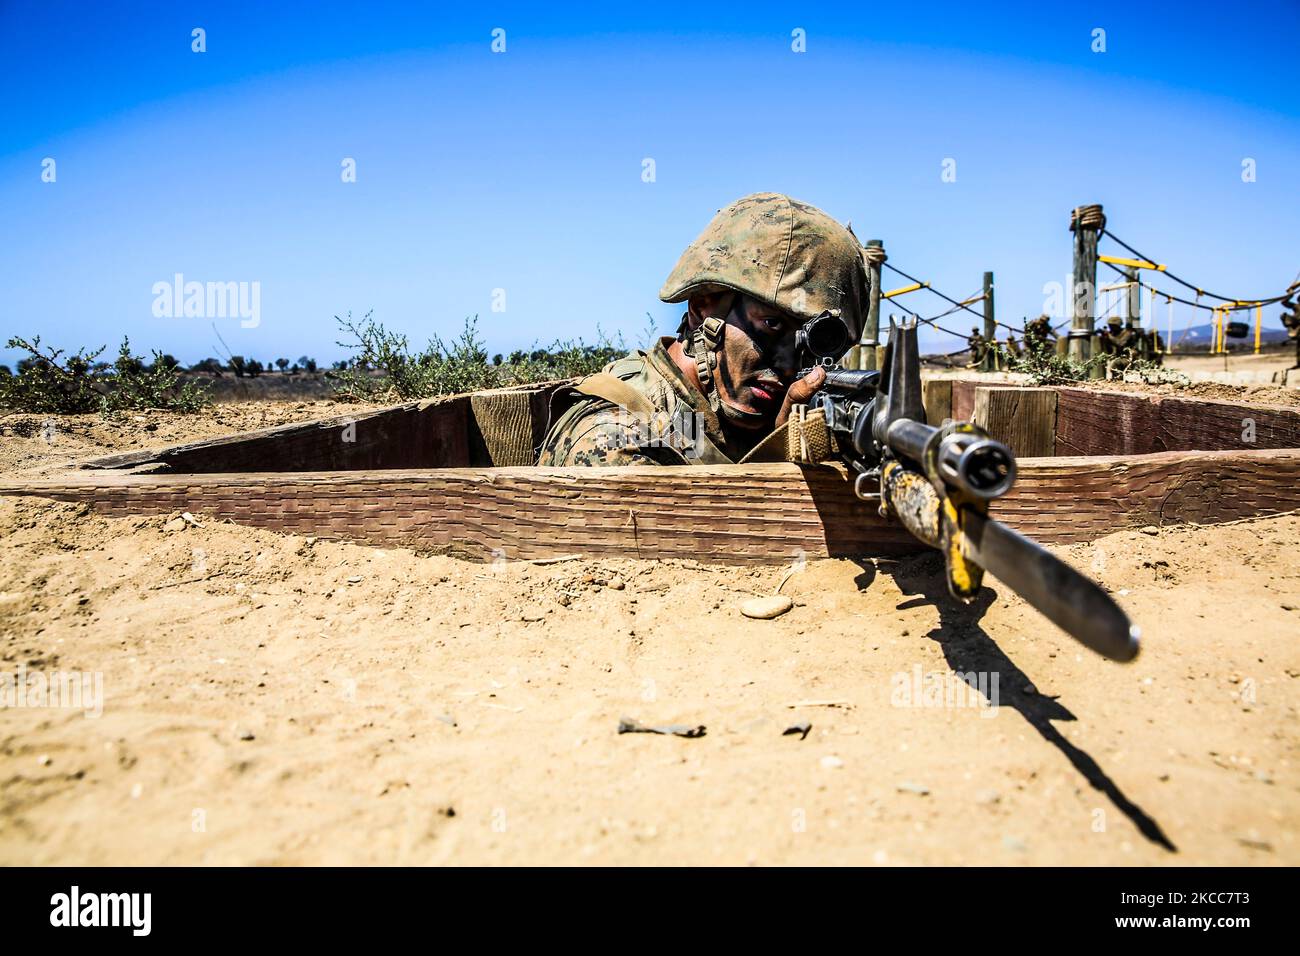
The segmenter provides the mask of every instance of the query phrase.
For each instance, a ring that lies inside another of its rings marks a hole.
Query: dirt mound
[[[1204,382],[1188,384],[1164,383],[1155,384],[1113,381],[1080,382],[1073,386],[1108,391],[1118,391],[1141,394],[1255,404],[1300,407],[1300,389],[1263,384],[1233,385]]]

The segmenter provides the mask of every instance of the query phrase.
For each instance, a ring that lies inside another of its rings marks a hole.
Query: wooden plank
[[[485,442],[473,424],[472,402],[499,393],[528,395],[533,446],[539,446],[544,435],[547,408],[551,395],[562,383],[553,382],[401,404],[355,414],[340,415],[158,449],[109,456],[86,462],[80,467],[95,469],[122,469],[154,465],[172,473],[327,471],[486,466],[494,464]]]
[[[1165,451],[1211,450],[1240,451],[1300,447],[1300,408],[1090,389],[1059,387],[1056,453],[1061,455],[1146,454]]]
[[[968,379],[953,379],[952,383],[951,396],[951,417],[957,421],[969,421],[973,415],[975,390],[980,383],[976,380]]]
[[[927,423],[936,427],[953,418],[952,405],[953,379],[928,379],[923,381],[923,406],[926,412]]]
[[[991,437],[1008,445],[1017,457],[1048,457],[1055,454],[1057,393],[1051,388],[1007,387],[978,387],[975,391],[975,402],[971,421],[986,431]]]
[[[1164,451],[1155,443],[1158,432],[1158,411],[1146,396],[1122,392],[1105,392],[1087,389],[1062,387],[1058,389],[1056,455],[1068,456],[1128,454],[1138,455]]]
[[[511,558],[539,558],[571,553],[708,560],[724,563],[783,563],[803,554],[811,557],[889,554],[918,548],[905,530],[878,517],[875,506],[857,499],[841,466],[760,465],[688,468],[454,469],[308,473],[149,475],[97,472],[37,480],[0,482],[0,493],[86,502],[111,515],[156,514],[187,510],[274,530],[478,556],[500,552]],[[1246,452],[1183,452],[1098,458],[1031,458],[1020,460],[1017,486],[994,506],[993,515],[1047,544],[1083,541],[1123,528],[1175,521],[1215,522],[1300,508],[1300,449]]]

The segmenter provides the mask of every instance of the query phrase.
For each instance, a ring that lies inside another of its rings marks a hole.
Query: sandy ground
[[[1257,355],[1251,351],[1237,352],[1213,356],[1206,353],[1176,353],[1171,356],[1166,356],[1165,365],[1170,368],[1186,372],[1212,372],[1229,371],[1274,372],[1294,367],[1296,358],[1295,344],[1289,343],[1283,347],[1266,349]]]
[[[937,554],[896,561],[814,561],[801,568],[730,569],[685,562],[615,561],[480,564],[257,531],[211,520],[107,519],[74,505],[0,498],[0,673],[89,676],[89,693],[74,706],[13,706],[0,710],[0,863],[179,863],[1288,864],[1300,863],[1300,571],[1294,562],[1300,515],[1223,526],[1122,533],[1061,552],[1110,588],[1144,628],[1145,651],[1134,665],[1111,664],[1072,643],[996,581],[975,606],[957,609],[945,596]],[[226,424],[145,415],[139,431],[120,435],[83,421],[55,421],[69,445],[10,432],[0,467],[35,475],[75,457],[222,432]],[[739,603],[774,590],[783,583],[796,607],[772,622],[742,618]],[[652,724],[705,725],[701,738],[616,732],[622,716]],[[277,423],[313,409],[248,408],[239,413]]]

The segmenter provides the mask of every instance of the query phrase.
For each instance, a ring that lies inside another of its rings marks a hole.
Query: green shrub
[[[1031,347],[1012,363],[1011,370],[1028,374],[1032,385],[1039,386],[1064,385],[1084,381],[1092,377],[1092,370],[1104,364],[1105,356],[1097,354],[1084,363],[1058,354],[1052,344],[1037,348]]]
[[[178,367],[156,350],[150,365],[131,353],[128,340],[124,338],[116,361],[112,365],[96,362],[106,347],[88,353],[85,348],[65,357],[64,350],[42,347],[37,335],[30,342],[20,337],[9,338],[6,348],[23,348],[29,355],[17,362],[17,372],[11,376],[0,378],[0,407],[31,413],[73,414],[95,412],[108,413],[125,410],[161,409],[184,412],[197,411],[209,403],[205,386],[196,383],[179,384],[181,372]]]
[[[507,358],[493,356],[491,361],[477,330],[477,318],[468,318],[460,335],[448,343],[436,335],[422,351],[413,352],[405,335],[389,331],[369,313],[356,321],[349,312],[345,318],[335,317],[346,339],[336,343],[355,352],[353,359],[326,373],[338,399],[350,401],[408,401],[498,387],[577,377],[594,373],[627,352],[621,339],[611,340],[598,329],[598,342],[590,346],[580,339],[553,343],[549,349],[534,348],[531,352],[516,351]]]

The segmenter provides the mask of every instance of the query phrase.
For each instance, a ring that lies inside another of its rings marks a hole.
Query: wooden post
[[[991,437],[1008,445],[1017,457],[1047,457],[1055,454],[1058,397],[1055,389],[1044,387],[998,387],[976,386],[972,422],[986,430]]]
[[[993,274],[990,270],[983,273],[983,291],[984,337],[986,345],[986,349],[982,365],[982,371],[996,371],[996,324],[994,310],[994,289]]]
[[[1255,337],[1254,348],[1254,353],[1259,354],[1261,350],[1262,316],[1262,305],[1257,304],[1256,309]]]
[[[922,380],[923,404],[926,414],[927,424],[937,427],[952,419],[952,401],[953,379],[931,379]]]
[[[1174,307],[1174,301],[1171,296],[1167,296],[1168,312],[1168,339],[1166,345],[1166,350],[1169,354],[1173,354],[1174,342],[1174,331],[1173,327]]]
[[[1068,336],[1068,355],[1074,361],[1087,362],[1092,356],[1092,343],[1094,328],[1098,232],[1106,225],[1102,205],[1080,206],[1072,212],[1070,229],[1074,232],[1072,311],[1072,326]]]
[[[883,241],[876,239],[866,241],[866,246],[870,249],[880,249],[880,254],[868,253],[868,270],[870,282],[868,314],[861,338],[860,358],[858,368],[865,370],[874,370],[878,368],[877,357],[879,345],[879,316],[880,308],[882,263],[884,259]]]
[[[1124,273],[1129,284],[1127,288],[1126,317],[1126,328],[1137,328],[1141,326],[1140,288],[1138,284],[1138,270],[1133,267],[1124,267]]]
[[[1125,328],[1131,330],[1140,330],[1142,322],[1141,315],[1139,273],[1137,267],[1127,267],[1123,267],[1123,273],[1128,284],[1125,290],[1127,298],[1125,304]],[[1136,354],[1145,359],[1149,357],[1147,351],[1144,337],[1138,336],[1136,343],[1130,342],[1130,346],[1136,350]]]

